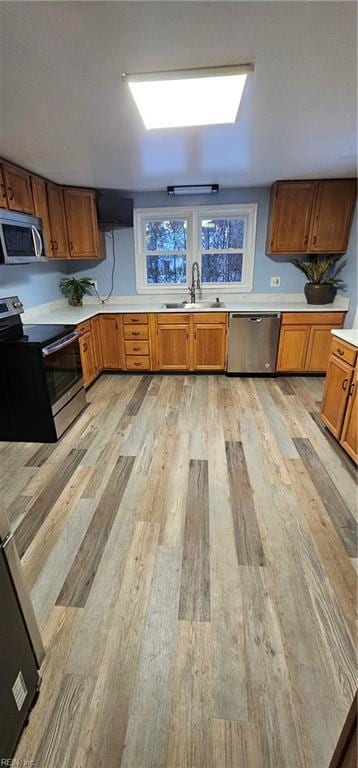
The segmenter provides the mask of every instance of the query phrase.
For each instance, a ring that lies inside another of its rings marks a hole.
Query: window
[[[134,214],[135,224],[135,245],[137,293],[156,293],[181,292],[191,281],[191,266],[194,261],[198,261],[200,266],[202,287],[204,292],[216,291],[248,291],[252,290],[257,204],[243,204],[235,206],[218,206],[182,208],[148,209],[136,209]]]

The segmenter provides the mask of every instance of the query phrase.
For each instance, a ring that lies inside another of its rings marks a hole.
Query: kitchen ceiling
[[[354,176],[356,153],[356,4],[352,2],[4,2],[0,3],[1,45],[0,106],[0,153],[5,157],[62,183],[140,190],[164,188],[172,184],[218,183],[223,186],[266,185],[278,178]],[[121,82],[122,73],[214,66],[250,61],[256,65],[247,82],[236,124],[146,131],[126,83]]]

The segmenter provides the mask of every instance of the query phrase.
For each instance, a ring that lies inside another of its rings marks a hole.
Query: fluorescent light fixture
[[[219,184],[211,184],[209,185],[193,185],[171,186],[167,186],[167,193],[172,196],[188,195],[197,194],[211,194],[219,192]]]
[[[143,74],[123,74],[123,80],[127,81],[146,128],[148,129],[234,123],[236,119],[248,72],[254,69],[252,64],[246,64],[202,69],[180,70],[169,72],[158,72]]]

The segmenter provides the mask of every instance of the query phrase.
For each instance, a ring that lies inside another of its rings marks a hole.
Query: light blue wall
[[[189,205],[228,204],[244,202],[256,202],[258,206],[257,230],[253,293],[271,293],[273,297],[278,293],[296,293],[303,292],[305,277],[286,260],[279,257],[268,257],[265,253],[265,247],[269,197],[270,189],[265,187],[258,188],[224,189],[214,196],[193,196],[173,198],[169,197],[166,192],[138,193],[133,194],[134,206],[138,208]],[[0,294],[7,295],[18,293],[27,307],[59,298],[58,282],[62,274],[88,275],[97,280],[99,293],[106,296],[109,291],[111,283],[111,273],[113,262],[112,240],[108,235],[106,241],[107,259],[98,263],[91,261],[80,262],[32,265],[25,267],[0,266]],[[135,295],[135,271],[133,229],[121,229],[114,232],[115,266],[113,295]],[[345,258],[346,264],[342,274],[348,285],[348,290],[342,295],[352,298],[352,309],[347,320],[347,326],[352,323],[357,303],[357,213],[355,215],[350,238],[348,253]],[[281,284],[279,288],[270,288],[270,276],[280,276]]]
[[[31,264],[21,266],[9,265],[0,265],[0,297],[15,295],[19,295],[26,309],[40,304],[49,302],[61,298],[58,284],[61,277],[66,274],[67,266],[66,262],[56,263],[49,263]]]

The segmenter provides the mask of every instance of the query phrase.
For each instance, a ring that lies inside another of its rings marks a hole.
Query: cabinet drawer
[[[224,324],[226,324],[227,318],[227,312],[202,312],[200,313],[194,313],[194,322],[197,323]]]
[[[150,366],[149,363],[149,356],[138,356],[132,355],[126,357],[126,364],[127,370],[131,370],[140,369],[148,370]]]
[[[159,325],[180,324],[189,323],[189,313],[178,312],[176,313],[159,313],[157,316],[157,321]]]
[[[352,346],[343,341],[336,337],[333,337],[332,345],[331,349],[332,353],[342,360],[353,366],[355,365],[357,350]]]
[[[149,341],[125,341],[125,349],[126,355],[149,355]]]
[[[147,324],[148,322],[148,315],[146,314],[141,313],[135,314],[131,313],[133,314],[124,314],[123,319],[123,323],[128,325],[135,324]]]
[[[343,325],[346,312],[336,312],[284,312],[282,315],[281,325],[292,325],[296,324],[303,325],[328,325],[337,327],[341,324]]]
[[[91,331],[91,322],[89,319],[88,321],[84,321],[84,322],[77,325],[77,330],[80,335],[81,336],[86,333],[92,332]]]
[[[134,326],[124,325],[123,329],[124,335],[125,340],[132,340],[148,339],[148,325],[138,325]]]

